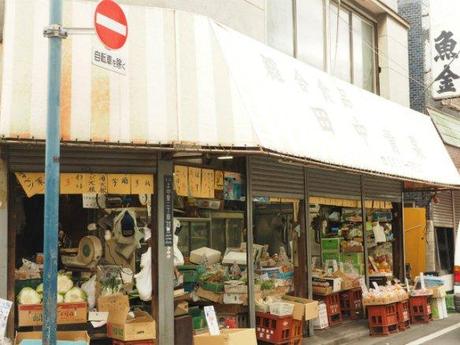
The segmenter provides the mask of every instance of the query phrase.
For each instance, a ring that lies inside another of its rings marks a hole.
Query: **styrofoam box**
[[[190,256],[190,262],[197,264],[201,264],[203,260],[203,257],[206,256],[207,260],[210,265],[220,262],[221,256],[221,252],[217,250],[206,247],[201,247],[201,248],[191,251]]]
[[[326,304],[322,303],[321,302],[318,306],[319,309],[318,318],[314,319],[313,321],[313,325],[315,329],[324,329],[328,327],[329,326],[328,322],[328,318]]]

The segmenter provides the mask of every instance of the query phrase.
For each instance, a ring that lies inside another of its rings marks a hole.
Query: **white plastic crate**
[[[294,304],[281,302],[276,302],[269,305],[270,314],[276,315],[277,316],[281,316],[292,315],[294,308]]]

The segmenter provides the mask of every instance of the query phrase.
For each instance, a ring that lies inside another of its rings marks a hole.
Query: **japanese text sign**
[[[459,13],[460,9],[460,2],[457,0],[445,0],[441,2],[432,0],[430,8],[431,24],[430,36],[431,54],[432,80],[432,94],[433,98],[438,99],[456,97],[460,95],[460,64],[458,60],[458,55],[460,51],[460,23],[454,13]]]

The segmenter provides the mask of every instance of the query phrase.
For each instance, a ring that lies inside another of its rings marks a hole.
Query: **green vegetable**
[[[43,283],[41,283],[37,286],[36,291],[37,293],[42,294],[43,294]]]
[[[40,304],[41,302],[42,297],[41,296],[38,292],[33,289],[29,287],[24,287],[20,292],[17,297],[17,300],[19,304],[24,305],[36,304]]]
[[[64,296],[62,294],[58,294],[57,297],[57,303],[64,303]]]
[[[64,301],[65,303],[69,303],[86,302],[87,300],[87,296],[85,292],[81,289],[77,287],[72,287],[64,296]]]
[[[68,275],[64,274],[58,274],[57,283],[57,289],[59,294],[65,294],[70,290],[71,290],[73,286],[73,282]]]

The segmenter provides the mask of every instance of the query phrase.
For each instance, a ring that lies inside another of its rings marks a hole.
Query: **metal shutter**
[[[438,227],[442,227],[453,228],[453,213],[452,196],[451,191],[444,191],[436,193],[439,201],[438,203],[433,203],[433,218],[434,226]]]
[[[455,229],[456,231],[460,220],[460,191],[458,190],[454,191],[453,190],[453,195],[454,211]]]
[[[143,151],[132,149],[120,149],[85,148],[73,146],[69,147],[61,147],[61,172],[83,172],[106,173],[143,173],[147,174],[156,172],[157,153],[152,151]],[[2,147],[3,154],[5,154],[8,161],[9,170],[13,172],[39,172],[44,171],[45,149],[43,145],[11,145]]]
[[[267,157],[249,157],[249,164],[248,169],[251,189],[253,196],[282,197],[287,197],[303,199],[304,197],[304,169],[302,166],[298,166],[282,163]]]
[[[401,202],[402,190],[402,184],[400,181],[384,178],[372,176],[364,176],[363,179],[364,194],[366,199],[379,200],[385,200],[397,202]]]
[[[310,168],[307,171],[307,182],[310,196],[319,196],[340,197],[345,198],[360,199],[361,192],[360,179],[359,175],[336,171],[322,169]]]

